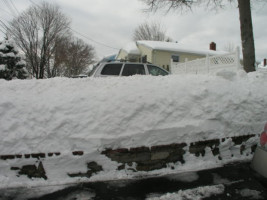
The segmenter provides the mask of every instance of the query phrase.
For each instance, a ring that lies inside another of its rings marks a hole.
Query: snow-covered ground
[[[60,157],[53,157],[49,160],[42,160],[43,164],[48,174],[48,180],[32,179],[23,176],[17,177],[16,171],[9,170],[11,166],[19,167],[31,162],[37,162],[33,158],[26,160],[17,159],[11,160],[0,160],[0,174],[1,188],[10,187],[59,184],[85,181],[85,178],[70,179],[61,174],[77,170],[84,171],[86,167],[85,163],[89,161],[96,161],[104,166],[104,171],[90,178],[90,181],[108,179],[130,178],[134,176],[132,172],[122,171],[116,171],[119,164],[98,153],[107,148],[125,148],[166,144],[181,142],[189,143],[199,141],[251,134],[259,134],[262,130],[267,119],[267,73],[261,72],[246,73],[242,71],[235,72],[227,71],[221,71],[214,75],[172,75],[163,77],[141,76],[114,78],[88,78],[80,79],[58,78],[43,80],[18,80],[8,81],[0,80],[0,149],[1,155],[22,154],[44,152],[61,152]],[[187,154],[185,158],[186,162],[183,166],[180,162],[174,165],[174,172],[191,170],[214,166],[221,164],[218,160],[208,156],[204,159],[197,159],[192,155]],[[72,151],[85,151],[84,159],[70,161]],[[172,173],[171,169],[164,169],[145,173],[139,173],[139,175]],[[54,173],[53,169],[61,165],[60,172]]]

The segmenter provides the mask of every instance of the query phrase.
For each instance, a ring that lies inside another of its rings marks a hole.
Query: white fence
[[[171,73],[174,74],[187,74],[185,73],[192,74],[205,74],[214,73],[219,70],[223,69],[236,70],[240,68],[240,51],[238,47],[237,47],[235,52],[230,53],[222,55],[211,56],[207,55],[206,58],[198,59],[191,61],[186,61],[183,63],[179,63],[173,62],[171,59]]]

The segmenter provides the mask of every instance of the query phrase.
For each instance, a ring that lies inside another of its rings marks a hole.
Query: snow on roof
[[[128,43],[126,46],[125,45],[122,49],[128,53],[129,54],[141,55],[140,54],[140,52],[135,42],[130,42],[132,43]]]
[[[137,41],[137,45],[142,45],[154,50],[172,51],[177,52],[190,53],[194,54],[207,55],[215,55],[224,54],[228,52],[220,51],[215,51],[207,49],[208,50],[202,49],[194,48],[186,46],[180,43],[169,42],[157,41]]]

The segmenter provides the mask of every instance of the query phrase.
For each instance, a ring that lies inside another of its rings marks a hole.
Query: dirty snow
[[[222,185],[216,185],[212,186],[209,186],[199,187],[192,189],[184,190],[180,190],[176,193],[168,193],[163,195],[159,197],[149,197],[145,199],[147,200],[186,200],[201,200],[201,199],[209,197],[213,195],[220,194],[224,192],[224,186]]]
[[[256,190],[247,189],[243,189],[238,192],[242,195],[242,197],[246,198],[255,199],[262,199],[263,197],[261,196],[261,192]]]

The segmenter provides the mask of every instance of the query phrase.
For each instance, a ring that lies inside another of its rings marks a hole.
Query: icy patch
[[[213,175],[213,183],[217,185],[220,184],[226,184],[231,182],[227,179],[222,178],[222,177],[217,174],[213,173],[215,174],[211,174]]]
[[[86,191],[82,190],[83,191],[76,191],[72,193],[69,195],[62,197],[61,197],[56,200],[89,200],[94,199],[95,195],[96,194],[90,191]]]
[[[188,173],[174,174],[166,177],[170,180],[178,181],[187,182],[192,182],[198,180],[199,177],[197,173],[195,172],[186,172]]]
[[[208,186],[200,187],[192,189],[186,190],[181,190],[176,193],[168,193],[159,197],[149,197],[145,199],[149,200],[186,200],[200,200],[204,198],[210,197],[210,196],[223,193],[225,188],[224,187],[223,185],[217,185],[215,186]]]
[[[239,193],[240,193],[242,197],[249,197],[251,199],[262,199],[261,192],[256,190],[244,189],[240,190]]]
[[[18,200],[27,199],[36,198],[40,197],[49,193],[51,193],[67,188],[65,187],[69,187],[72,185],[57,185],[38,187],[29,187],[29,186],[24,184],[24,186],[19,188],[8,188],[0,189],[0,199],[3,200],[9,200],[7,199]]]

